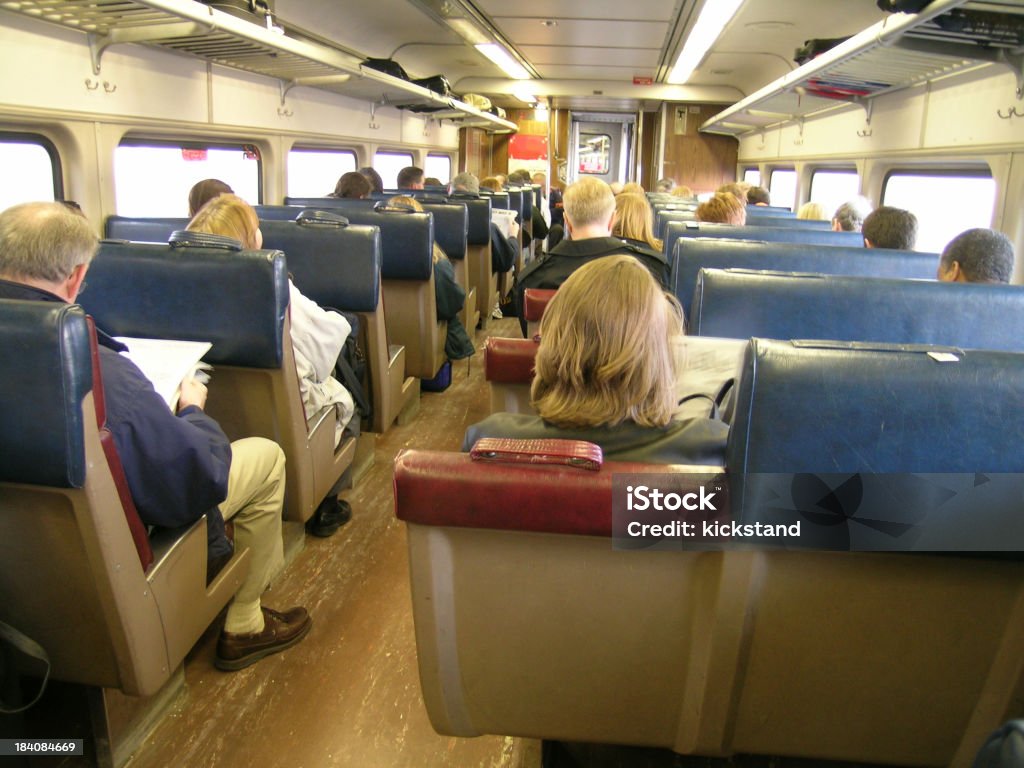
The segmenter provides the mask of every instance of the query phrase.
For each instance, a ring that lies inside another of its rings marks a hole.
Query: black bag
[[[932,0],[877,0],[877,6],[882,10],[889,13],[917,13],[932,2]]]
[[[436,75],[429,77],[412,80],[413,83],[445,97],[451,96],[451,86],[445,75]]]
[[[334,377],[345,386],[351,395],[358,411],[365,420],[372,420],[372,406],[366,394],[369,388],[368,367],[365,353],[360,344],[360,317],[356,314],[333,309],[347,319],[352,330],[345,342],[334,369]]]
[[[406,81],[410,81],[410,78],[401,65],[393,60],[388,58],[367,58],[362,63],[363,66]]]
[[[801,65],[827,51],[846,41],[850,37],[839,37],[841,38],[821,39],[814,39],[806,40],[803,46],[795,50],[794,57],[794,61]]]

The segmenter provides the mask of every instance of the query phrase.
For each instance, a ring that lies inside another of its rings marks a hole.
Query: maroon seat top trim
[[[92,318],[88,317],[93,374],[93,396],[101,444],[119,497],[132,538],[137,550],[143,571],[147,571],[154,559],[146,529],[139,516],[131,496],[127,481],[112,435],[105,423],[105,402],[95,328]]]
[[[612,533],[612,475],[622,473],[702,472],[705,468],[618,462],[607,462],[596,472],[558,465],[504,464],[473,461],[468,453],[404,450],[395,459],[394,490],[397,517],[407,522],[424,525],[571,534],[610,537]],[[694,490],[700,485],[695,474]]]
[[[524,292],[524,311],[525,319],[529,322],[540,321],[548,304],[557,292],[557,289],[539,289],[527,288]]]
[[[484,355],[485,377],[487,381],[495,383],[529,384],[533,377],[534,362],[539,344],[531,339],[522,339],[491,337],[485,342]]]

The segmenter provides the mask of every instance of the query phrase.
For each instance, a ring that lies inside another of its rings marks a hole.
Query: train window
[[[579,172],[585,174],[603,175],[609,173],[610,165],[610,157],[611,137],[606,134],[595,134],[581,133],[579,141],[580,145],[578,150],[579,158]]]
[[[115,175],[116,209],[118,215],[143,217],[147,216],[182,217],[188,214],[188,193],[196,182],[210,178],[220,179],[229,185],[236,194],[252,204],[261,203],[260,185],[261,163],[258,149],[251,145],[235,145],[133,140],[124,140],[115,151]]]
[[[291,197],[320,197],[333,192],[338,180],[343,174],[357,170],[357,160],[355,152],[348,150],[336,150],[305,148],[297,148],[289,150],[287,170],[287,195]]]
[[[829,216],[841,205],[857,197],[860,192],[860,182],[858,173],[854,170],[836,169],[819,169],[812,172],[809,200],[820,204]]]
[[[890,171],[883,184],[882,204],[910,210],[918,219],[917,250],[940,252],[950,240],[966,229],[991,226],[996,194],[996,184],[987,170],[969,171],[932,172],[908,171]]]
[[[769,190],[772,205],[784,207],[793,208],[796,200],[797,174],[794,169],[773,169],[770,175]]]
[[[450,156],[438,154],[428,154],[425,165],[425,176],[436,178],[446,185],[451,179],[452,160]]]
[[[746,168],[743,172],[742,181],[750,184],[754,186],[760,186],[760,172],[758,168]]]
[[[53,144],[42,136],[16,133],[0,133],[0,165],[4,170],[0,182],[0,211],[22,202],[51,201],[62,198],[62,178],[59,157]]]
[[[411,153],[407,153],[388,151],[377,151],[374,157],[373,167],[381,176],[385,189],[397,189],[397,176],[401,169],[413,165],[413,157]]]

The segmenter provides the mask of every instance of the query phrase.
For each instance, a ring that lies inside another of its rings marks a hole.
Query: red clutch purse
[[[510,463],[551,464],[571,466],[592,471],[599,471],[604,457],[599,445],[583,441],[560,439],[524,439],[482,438],[476,442],[470,452],[472,460]]]

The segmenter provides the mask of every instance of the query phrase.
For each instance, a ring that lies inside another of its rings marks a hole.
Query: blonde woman
[[[821,204],[814,202],[807,202],[800,206],[797,213],[796,218],[806,220],[829,220],[830,216],[825,211]]]
[[[444,252],[435,242],[433,246],[433,264],[437,320],[447,322],[447,333],[445,345],[445,353],[449,360],[459,360],[469,357],[476,352],[469,335],[458,316],[465,303],[465,291],[456,281],[454,267]],[[423,208],[419,201],[414,198],[406,196],[395,196],[388,200],[388,206],[421,212]]]
[[[616,217],[613,229],[613,235],[622,239],[634,247],[644,250],[652,250],[659,255],[663,249],[663,242],[654,236],[653,227],[653,212],[645,195],[625,192],[616,197]]]
[[[545,310],[530,397],[538,415],[498,413],[468,429],[462,448],[467,451],[481,437],[579,439],[599,444],[608,459],[657,463],[722,463],[727,427],[720,422],[701,418],[682,421],[674,419],[676,367],[674,349],[683,329],[681,310],[674,298],[664,292],[644,264],[629,255],[613,255],[582,265],[565,282]]]
[[[294,355],[305,412],[309,418],[329,405],[337,409],[335,445],[339,445],[346,427],[358,435],[358,421],[352,396],[332,374],[351,327],[341,314],[326,311],[302,294],[289,279],[289,314]],[[204,205],[188,225],[187,230],[224,236],[237,240],[247,249],[262,249],[263,238],[256,212],[247,202],[232,194],[221,194]],[[349,503],[337,498],[337,494],[349,485],[350,477],[347,471],[320,505],[310,522],[310,532],[321,537],[330,536],[352,517]]]

